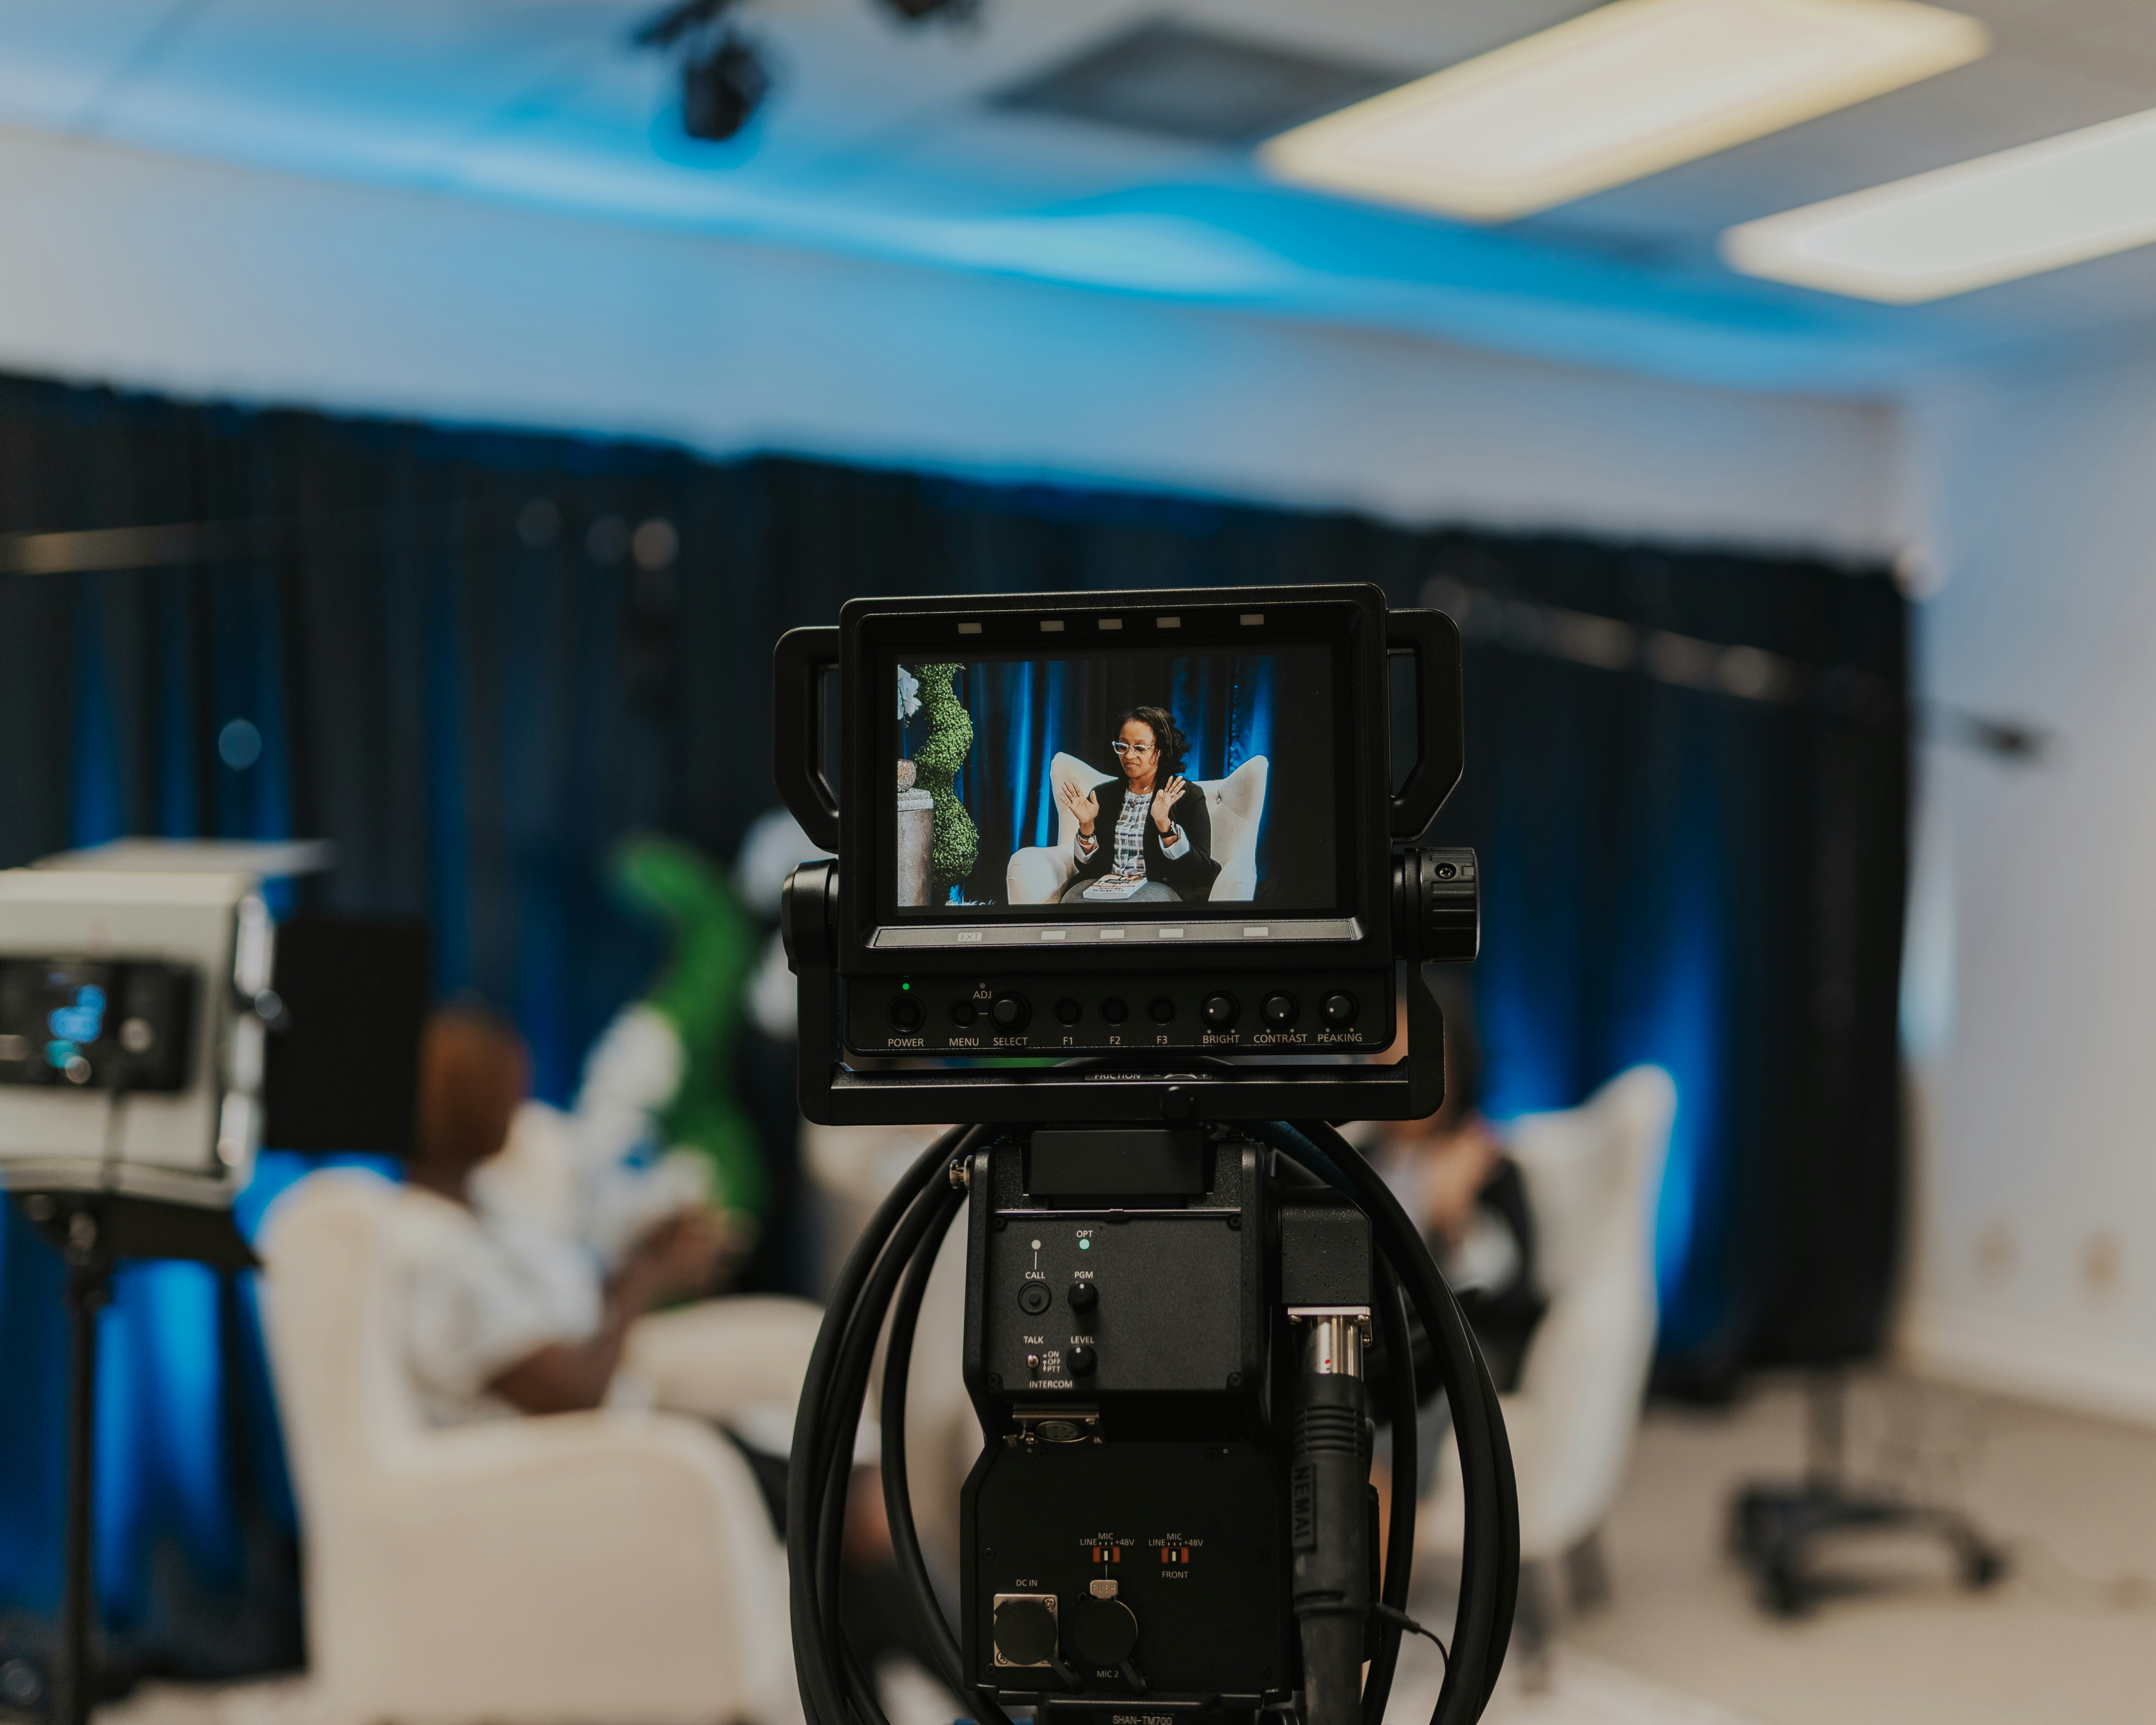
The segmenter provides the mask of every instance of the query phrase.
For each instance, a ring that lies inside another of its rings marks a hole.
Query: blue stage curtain
[[[0,382],[0,533],[224,522],[182,564],[0,578],[1,865],[119,832],[326,836],[341,861],[303,903],[431,920],[440,992],[474,988],[514,1014],[534,1045],[539,1092],[562,1099],[593,1036],[649,978],[656,941],[602,886],[607,847],[633,828],[678,832],[721,858],[771,801],[769,652],[784,628],[828,622],[854,596],[1368,580],[1407,605],[1437,579],[1496,607],[1537,606],[1785,656],[1824,692],[1806,702],[1751,701],[1553,650],[1527,627],[1470,629],[1468,773],[1430,839],[1479,845],[1485,862],[1485,955],[1475,971],[1493,1111],[1571,1105],[1626,1064],[1657,1060],[1679,1083],[1679,1133],[1661,1200],[1665,1369],[1670,1381],[1711,1389],[1759,1359],[1843,1358],[1875,1346],[1891,1281],[1901,1181],[1894,1030],[1907,773],[1905,608],[1886,577],[1806,562],[1451,532],[1169,497],[1008,486],[773,458],[712,464],[672,449],[191,406],[44,384]],[[100,1599],[123,1665],[208,1673],[274,1669],[299,1656],[290,1505],[249,1286],[177,1266],[129,1266],[108,1325],[100,1487]],[[58,1260],[9,1208],[0,1242],[0,1656],[48,1637],[59,1573],[63,1349]],[[962,788],[1015,840],[1053,841],[1046,771],[1069,693],[1045,668]],[[1284,691],[1240,675],[1175,696],[1204,715],[1199,777],[1296,747]],[[791,1128],[789,1051],[767,1046],[742,1070],[776,1144]],[[267,1155],[245,1215],[297,1168]]]

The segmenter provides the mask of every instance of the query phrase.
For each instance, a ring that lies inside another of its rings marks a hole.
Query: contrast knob
[[[1293,1026],[1298,1014],[1298,1003],[1292,994],[1284,992],[1277,992],[1265,997],[1261,1005],[1261,1014],[1268,1027],[1276,1030],[1282,1030]]]
[[[1024,1029],[1029,1019],[1029,1006],[1024,997],[1013,993],[996,996],[991,1006],[990,1014],[993,1024],[1000,1030],[1014,1033]]]
[[[1217,993],[1205,998],[1201,1008],[1201,1015],[1209,1029],[1224,1030],[1233,1027],[1239,1017],[1240,1007],[1234,997],[1224,993]]]

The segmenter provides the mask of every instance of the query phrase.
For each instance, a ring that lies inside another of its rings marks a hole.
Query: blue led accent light
[[[95,985],[86,985],[78,991],[72,1006],[54,1009],[48,1016],[49,1027],[54,1036],[79,1043],[93,1043],[101,1035],[103,1016],[107,1002],[105,990]]]

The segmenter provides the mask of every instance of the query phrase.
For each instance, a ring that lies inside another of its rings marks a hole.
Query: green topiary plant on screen
[[[970,715],[952,691],[952,678],[963,667],[955,664],[927,664],[914,667],[927,721],[927,737],[916,756],[918,787],[929,792],[936,806],[931,872],[937,887],[944,891],[969,877],[978,857],[978,835],[973,821],[954,792],[953,781],[964,763],[973,738]]]

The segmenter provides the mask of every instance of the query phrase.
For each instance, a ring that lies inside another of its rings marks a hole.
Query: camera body
[[[1517,1589],[1517,1524],[1500,1415],[1471,1337],[1410,1219],[1330,1121],[1422,1117],[1443,1101],[1443,1025],[1421,963],[1476,955],[1480,888],[1472,851],[1411,850],[1462,770],[1459,634],[1439,612],[1389,612],[1374,587],[1337,586],[850,601],[836,628],[793,630],[775,655],[777,779],[792,812],[833,860],[797,867],[781,901],[787,952],[799,983],[798,1103],[819,1124],[955,1123],[886,1198],[839,1276],[803,1398],[793,1463],[806,1482],[788,1518],[797,1666],[814,1725],[860,1724],[827,1633],[834,1578],[805,1529],[829,1522],[886,1307],[885,1502],[924,1635],[944,1677],[992,1725],[1028,1707],[1047,1725],[1154,1725],[1296,1705],[1306,1725],[1342,1725],[1383,1712],[1411,1571],[1417,1394],[1409,1302],[1420,1318],[1459,1424],[1471,1535],[1441,1721],[1471,1721],[1488,1700]],[[963,1491],[960,1625],[952,1635],[913,1539],[902,1450],[906,1362],[937,1243],[963,1209],[968,1234],[964,1377],[985,1444]],[[1368,1414],[1383,1406],[1395,1429],[1389,1556],[1378,1573]],[[1394,664],[1415,669],[1413,737],[1390,734]],[[1376,1342],[1389,1366],[1366,1388],[1363,1350]]]
[[[802,981],[801,1106],[821,1123],[1024,1119],[1038,1115],[1129,1121],[1416,1116],[1437,1106],[1435,1070],[1371,1060],[1395,1043],[1404,1004],[1409,1041],[1435,1052],[1441,1032],[1411,960],[1473,957],[1476,920],[1472,853],[1395,853],[1419,836],[1459,778],[1462,755],[1458,630],[1442,613],[1389,612],[1377,588],[1341,586],[850,601],[836,628],[791,631],[776,655],[778,778],[790,809],[837,862],[797,870],[783,904],[788,953]],[[1390,664],[1403,655],[1416,665],[1414,737],[1389,736]],[[1395,793],[1391,763],[1411,742],[1414,763]],[[820,678],[836,674],[835,727]]]
[[[1286,1701],[1300,1678],[1292,1599],[1296,1553],[1286,1435],[1300,1411],[1294,1331],[1321,1311],[1366,1323],[1373,1299],[1368,1219],[1332,1192],[1278,1187],[1264,1145],[1233,1128],[1070,1129],[1041,1127],[975,1153],[968,1169],[967,1384],[990,1440],[963,1493],[964,1654],[969,1681],[1007,1707],[1048,1703],[1057,1718],[1110,1718],[1138,1702],[1155,1714],[1240,1712]]]

